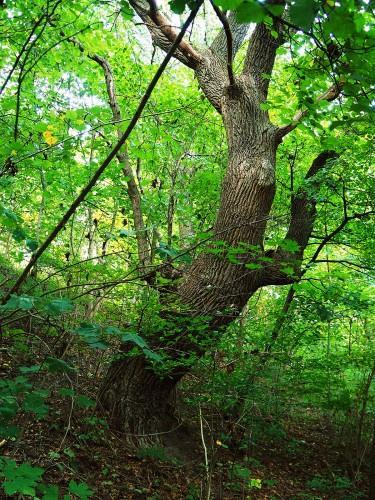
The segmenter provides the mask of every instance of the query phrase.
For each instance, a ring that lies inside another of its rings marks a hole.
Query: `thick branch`
[[[309,112],[309,108],[304,110],[299,110],[295,115],[291,123],[285,126],[279,128],[278,132],[278,136],[280,140],[289,133],[295,129],[305,116],[307,116]],[[343,88],[343,82],[339,82],[332,86],[325,92],[319,96],[316,100],[317,103],[321,101],[332,101],[336,99],[340,95]]]
[[[316,202],[311,193],[306,190],[302,185],[292,197],[291,212],[291,218],[289,228],[285,237],[285,244],[280,245],[277,250],[268,252],[268,256],[273,258],[273,263],[266,267],[262,282],[262,286],[273,284],[275,285],[292,283],[296,280],[295,276],[300,276],[300,267],[304,252],[312,232],[316,216]],[[320,170],[326,166],[328,161],[337,158],[338,154],[333,151],[324,151],[313,162],[305,177],[305,180],[312,179]],[[281,268],[290,267],[294,269],[294,276],[288,276]],[[287,250],[289,241],[291,241],[298,245],[298,249],[291,251]],[[319,187],[317,182],[315,188]]]
[[[316,214],[316,202],[313,196],[307,192],[303,185],[292,198],[291,213],[291,219],[289,228],[285,239],[294,241],[299,245],[298,256],[302,258],[304,252],[312,232]],[[311,179],[321,170],[326,166],[328,161],[338,158],[339,155],[333,151],[324,151],[314,160],[310,168],[305,176],[305,180]],[[316,181],[314,188],[318,189],[319,185]]]
[[[255,28],[250,38],[244,65],[243,74],[251,76],[254,80],[256,86],[260,90],[264,97],[267,97],[269,84],[269,77],[272,72],[275,60],[277,48],[283,43],[281,32],[281,23],[279,19],[275,17],[272,31],[278,33],[276,37],[271,34],[271,29],[263,23],[258,24]],[[275,0],[269,3],[284,5],[284,0]]]
[[[225,63],[225,55],[221,56],[209,49],[201,53],[196,50],[187,42],[183,40],[174,56],[181,62],[194,70],[199,84],[204,94],[217,111],[221,113],[221,100],[224,88],[228,85],[228,78]],[[152,37],[154,45],[166,51],[170,47],[171,41],[175,38],[177,31],[171,27],[170,22],[157,10],[154,0],[130,0],[131,4],[141,18],[145,23]],[[237,38],[234,42],[234,47],[233,56],[237,45]]]
[[[223,24],[223,27],[215,38],[210,47],[211,52],[223,60],[227,59],[228,49],[227,51],[228,43],[228,29],[229,27],[232,47],[232,59],[233,59],[241,46],[247,34],[250,25],[246,23],[238,23],[236,12],[231,12],[228,17],[224,16],[227,20],[228,25],[226,28]],[[217,7],[213,4],[215,11]],[[223,23],[222,19],[219,20],[224,24]]]
[[[178,32],[157,8],[153,1],[141,0],[130,0],[130,3],[147,27],[152,37],[153,44],[165,51],[168,51],[178,36]],[[195,49],[194,49],[190,43],[182,39],[174,55],[174,57],[187,66],[194,69],[201,62],[202,58],[201,54]]]
[[[233,69],[232,65],[233,61],[233,38],[229,22],[225,14],[223,14],[219,8],[215,4],[212,0],[211,2],[214,10],[223,26],[224,31],[226,39],[227,67],[229,82],[231,86],[235,85]]]

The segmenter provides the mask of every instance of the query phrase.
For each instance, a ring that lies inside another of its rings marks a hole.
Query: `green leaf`
[[[101,339],[102,329],[100,325],[87,323],[83,323],[78,329],[74,330],[74,333],[77,333],[90,347],[100,349],[108,349],[108,344]]]
[[[284,239],[284,240],[280,242],[279,246],[284,250],[290,252],[297,252],[299,249],[300,248],[297,242],[293,240],[289,239]]]
[[[276,5],[268,4],[267,6],[267,10],[273,14],[275,16],[280,16],[282,15],[284,10],[284,6],[282,5]]]
[[[149,349],[145,348],[143,351],[146,357],[152,361],[159,362],[163,361],[162,360],[161,356],[159,355],[155,352]]]
[[[78,395],[76,399],[76,402],[79,407],[87,409],[86,408],[94,407],[96,403],[94,400],[84,395]]]
[[[19,367],[19,370],[20,372],[25,374],[30,373],[36,373],[40,371],[40,369],[41,365],[33,365],[29,367],[23,366]]]
[[[313,0],[295,0],[290,7],[290,16],[292,23],[305,30],[309,30],[312,25],[318,9],[317,3]]]
[[[26,238],[26,245],[29,250],[33,252],[38,249],[38,241],[34,239]]]
[[[266,15],[266,13],[262,5],[261,5],[255,1],[243,1],[237,9],[237,15],[238,21],[244,23],[253,22],[258,23],[262,22]]]
[[[58,486],[54,485],[41,485],[40,489],[43,495],[41,500],[59,500],[59,491]]]
[[[14,239],[18,242],[19,242],[23,241],[26,237],[26,233],[25,232],[22,228],[18,226],[12,231],[12,235]]]
[[[70,458],[75,458],[76,454],[75,453],[71,448],[65,448],[63,451],[65,455],[69,457]]]
[[[5,393],[5,394],[1,396],[0,401],[1,404],[0,409],[0,417],[5,420],[9,420],[11,418],[16,415],[18,408],[17,399],[15,396],[11,395]]]
[[[260,109],[265,111],[270,109],[272,106],[271,104],[266,102],[262,102],[261,104],[260,102]]]
[[[280,271],[288,276],[293,276],[294,272],[294,271],[293,267],[289,266],[285,266],[280,268]]]
[[[17,493],[33,496],[37,495],[36,494],[35,488],[33,484],[28,478],[18,477],[13,480],[8,480],[4,481],[3,485],[4,491],[7,495],[13,495]]]
[[[255,263],[251,262],[250,263],[246,263],[245,266],[248,269],[254,270],[258,269],[262,269],[263,266],[260,264]]]
[[[51,357],[47,357],[45,363],[45,365],[48,371],[52,373],[74,373],[76,370],[76,368],[72,366],[63,360],[57,358]]]
[[[215,4],[220,7],[224,10],[236,10],[238,6],[242,3],[242,0],[215,0]],[[207,237],[207,235],[204,236]]]
[[[170,257],[172,259],[176,261],[179,261],[187,263],[191,263],[191,257],[189,254],[178,249],[173,248],[161,242],[157,248],[156,251],[162,258],[166,258]]]
[[[79,499],[84,500],[89,499],[93,494],[93,490],[90,489],[88,485],[84,482],[77,483],[73,480],[71,480],[69,484],[69,492],[77,496],[78,496]]]
[[[134,12],[130,6],[130,5],[127,0],[121,0],[120,5],[121,3],[121,12],[123,16],[126,20],[129,20],[133,18],[134,16]]]
[[[262,488],[262,480],[260,479],[256,479],[252,478],[251,480],[250,478],[249,484],[251,488],[255,488],[260,489]]]
[[[150,349],[146,341],[140,336],[137,333],[133,332],[129,332],[122,336],[121,340],[124,342],[131,342],[135,344],[142,349],[143,352],[146,358],[156,362],[161,362],[162,358],[156,353]]]
[[[19,437],[21,430],[20,428],[13,425],[0,425],[0,437],[3,438],[7,439],[11,438],[15,438]]]
[[[60,299],[54,299],[49,302],[45,304],[44,309],[46,313],[50,315],[55,316],[66,313],[71,313],[74,309],[74,305],[70,299],[62,298]]]
[[[112,326],[108,326],[110,327],[105,327],[104,332],[105,334],[112,335],[121,335],[123,333],[119,328]]]
[[[186,4],[185,0],[173,0],[169,2],[170,7],[173,12],[177,14],[181,14],[184,12],[186,5]]]
[[[15,222],[19,222],[20,220],[18,216],[11,210],[7,208],[2,205],[0,205],[0,215],[9,219],[10,221]]]
[[[72,397],[76,394],[75,393],[74,389],[68,388],[60,388],[59,390],[59,394],[64,397]]]
[[[148,348],[148,346],[145,340],[140,336],[136,333],[130,332],[131,333],[127,333],[121,337],[122,342],[129,342],[133,343],[137,345],[142,349],[144,348]]]
[[[49,395],[49,391],[41,390],[43,389],[39,389],[26,394],[23,403],[23,408],[24,410],[34,414],[39,417],[43,417],[48,413],[49,407],[45,404],[45,400]]]
[[[36,495],[35,488],[38,482],[41,478],[44,472],[44,469],[39,467],[33,467],[28,463],[24,463],[19,466],[18,467],[15,461],[11,459],[3,458],[2,460],[4,465],[2,467],[0,462],[0,472],[5,478],[2,486],[6,494],[10,495],[19,494],[34,496]]]
[[[11,297],[6,303],[5,305],[1,306],[1,309],[6,310],[15,310],[19,309],[24,310],[28,310],[32,309],[34,306],[33,300],[34,301],[33,297],[26,296],[18,296],[14,294]]]
[[[233,475],[243,480],[249,480],[250,478],[251,473],[249,469],[245,467],[235,464],[233,471]]]

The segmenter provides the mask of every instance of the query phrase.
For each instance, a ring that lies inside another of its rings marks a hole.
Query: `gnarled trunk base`
[[[127,442],[140,446],[146,446],[160,441],[163,434],[170,431],[177,425],[174,414],[175,392],[177,380],[170,378],[160,378],[147,365],[144,357],[139,356],[115,360],[110,366],[100,389],[98,401],[100,406],[109,412],[110,423],[125,432]]]

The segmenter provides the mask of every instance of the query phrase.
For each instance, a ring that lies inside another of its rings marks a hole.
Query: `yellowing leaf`
[[[57,138],[53,136],[52,132],[48,130],[45,130],[47,131],[43,132],[43,136],[45,141],[48,145],[52,145],[57,143]]]

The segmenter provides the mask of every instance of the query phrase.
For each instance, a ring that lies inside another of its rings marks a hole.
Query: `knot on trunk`
[[[224,94],[230,99],[234,100],[238,100],[241,96],[243,92],[243,91],[240,86],[235,83],[236,84],[228,85],[224,90]]]

